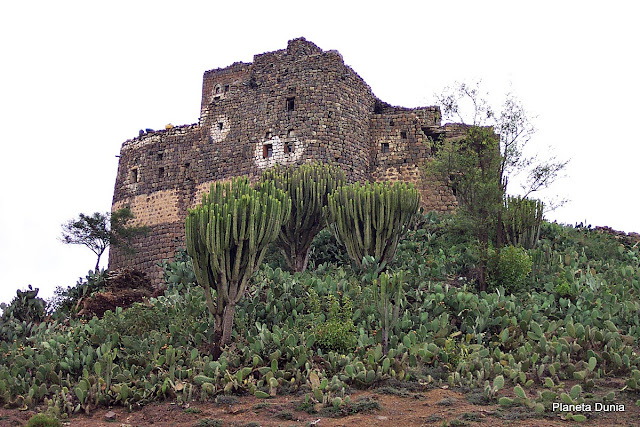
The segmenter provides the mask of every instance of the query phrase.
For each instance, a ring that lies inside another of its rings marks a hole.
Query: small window
[[[221,130],[223,129],[224,124],[223,122],[219,122],[218,125],[218,129]]]
[[[137,168],[135,168],[131,170],[131,181],[135,183],[139,182],[139,172]]]
[[[230,87],[231,86],[227,84],[225,85],[224,86],[224,92],[227,93],[229,91]]]
[[[165,174],[165,170],[164,167],[160,167],[158,173],[158,177],[160,178],[164,178]]]
[[[401,138],[403,139],[407,139],[407,132],[405,131],[401,131],[400,134]]]
[[[158,161],[162,161],[163,159],[163,154],[165,153],[159,152],[157,155],[157,159]]]
[[[273,157],[273,148],[272,144],[266,144],[264,145],[263,146],[263,158],[269,158]]]
[[[394,126],[394,122],[392,118],[389,122],[390,127],[391,126]]]
[[[382,153],[387,153],[391,150],[390,149],[389,143],[382,143],[381,145],[381,149]]]
[[[293,143],[291,142],[287,142],[284,146],[284,150],[285,154],[289,154],[294,152],[295,151],[295,147]]]
[[[291,97],[286,99],[286,105],[287,111],[294,111],[295,107],[295,97]]]

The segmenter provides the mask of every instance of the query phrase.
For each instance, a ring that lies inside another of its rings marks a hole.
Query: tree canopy
[[[91,215],[80,213],[78,218],[70,220],[62,225],[62,232],[61,241],[66,244],[75,244],[84,245],[97,255],[97,259],[95,270],[99,270],[100,259],[105,250],[110,246],[116,246],[122,248],[128,252],[132,252],[131,241],[136,235],[147,233],[148,228],[144,226],[131,226],[127,224],[135,217],[129,208],[125,207],[113,212],[104,213],[96,212]]]

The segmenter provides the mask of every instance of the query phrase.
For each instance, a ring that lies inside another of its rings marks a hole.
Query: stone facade
[[[254,56],[253,63],[236,63],[228,67],[204,72],[200,123],[140,133],[138,137],[127,141],[122,145],[113,201],[113,211],[127,205],[133,210],[136,223],[150,226],[150,233],[134,241],[135,255],[127,255],[115,248],[110,249],[109,268],[131,266],[145,271],[157,282],[161,277],[160,261],[173,258],[175,249],[184,246],[184,220],[188,209],[197,204],[212,182],[242,175],[257,178],[263,169],[277,164],[293,164],[313,160],[335,163],[344,169],[350,181],[406,181],[415,183],[421,190],[424,209],[450,213],[456,206],[456,200],[446,186],[437,182],[423,182],[419,167],[431,154],[430,139],[459,137],[463,130],[456,126],[441,126],[439,107],[428,107],[411,109],[391,106],[377,99],[369,87],[344,61],[337,51],[323,51],[312,43],[302,38],[289,41],[288,48]]]

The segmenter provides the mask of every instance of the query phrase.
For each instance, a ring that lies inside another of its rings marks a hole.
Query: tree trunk
[[[231,335],[233,327],[234,317],[236,305],[230,303],[225,307],[223,316],[222,321],[222,333],[220,345],[223,346],[228,344],[231,340]]]
[[[97,258],[97,260],[95,268],[95,272],[98,273],[99,271],[99,261],[100,263],[101,254],[99,254]]]
[[[309,249],[311,248],[307,248],[303,250],[296,254],[294,269],[295,272],[304,272],[307,268],[310,250]]]
[[[388,355],[388,334],[389,336],[388,326],[383,326],[382,329],[382,339],[383,349],[383,353],[385,356]]]
[[[234,304],[228,304],[224,309],[223,315],[215,314],[215,324],[212,343],[209,347],[209,350],[212,356],[213,360],[217,360],[222,353],[222,348],[230,343],[236,305]]]

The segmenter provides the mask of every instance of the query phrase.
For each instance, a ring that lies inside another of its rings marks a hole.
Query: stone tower
[[[440,126],[440,108],[428,107],[411,109],[391,106],[377,99],[369,87],[344,61],[337,51],[325,51],[303,38],[289,41],[287,48],[254,56],[253,63],[235,63],[228,67],[204,72],[200,123],[146,132],[122,144],[112,208],[130,207],[135,216],[135,222],[149,226],[151,232],[134,240],[135,255],[127,255],[114,247],[109,253],[109,269],[130,266],[146,272],[158,283],[161,278],[160,261],[172,258],[176,249],[184,246],[184,221],[188,209],[197,204],[212,182],[241,175],[257,178],[262,170],[277,164],[294,164],[312,160],[332,162],[342,167],[350,181],[407,181],[416,183],[422,192],[422,201],[426,210],[452,211],[456,204],[454,196],[440,183],[422,181],[419,167],[431,154],[431,139],[458,137],[462,131],[458,126]]]

